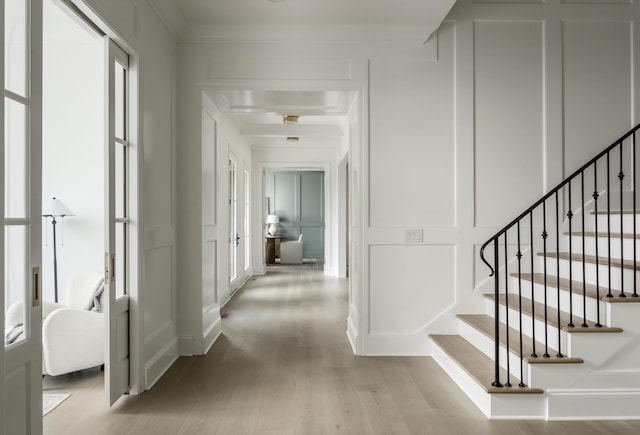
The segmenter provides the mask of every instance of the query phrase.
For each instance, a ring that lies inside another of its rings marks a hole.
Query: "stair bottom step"
[[[517,384],[521,381],[512,377],[510,378],[511,387],[498,387],[491,385],[495,375],[495,366],[493,361],[463,338],[458,335],[431,335],[430,337],[435,344],[452,359],[479,385],[489,394],[542,394],[543,390],[526,386],[521,387]],[[505,370],[500,369],[500,379],[502,384],[506,383],[507,375]]]

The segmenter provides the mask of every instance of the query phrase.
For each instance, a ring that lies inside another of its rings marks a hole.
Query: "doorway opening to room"
[[[325,254],[325,212],[325,171],[318,169],[281,168],[265,170],[265,213],[267,217],[266,242],[266,250],[265,255],[267,268],[280,266],[297,267],[313,267],[322,270],[324,266]]]
[[[48,404],[47,390],[60,394],[86,394],[86,390],[105,398],[99,402],[110,406],[135,383],[131,380],[130,349],[138,343],[130,325],[130,297],[137,295],[137,226],[131,227],[138,215],[138,183],[135,110],[131,96],[133,82],[129,56],[71,1],[45,0],[43,4],[42,151],[42,300],[42,360],[44,403]]]

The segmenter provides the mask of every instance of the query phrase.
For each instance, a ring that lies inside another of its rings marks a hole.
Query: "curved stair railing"
[[[638,297],[637,287],[636,220],[633,215],[631,228],[623,223],[626,203],[636,213],[636,140],[639,124],[621,137],[555,187],[483,244],[479,256],[489,268],[494,281],[495,319],[495,372],[494,387],[512,387],[511,381],[518,371],[510,367],[509,348],[519,348],[519,387],[525,387],[523,368],[523,340],[532,340],[533,352],[528,358],[565,358],[562,349],[561,330],[575,328],[603,328],[600,301],[603,293],[610,298]],[[531,279],[530,300],[532,338],[523,334],[523,298],[529,297],[522,281]],[[594,320],[590,326],[587,317],[587,286],[591,294],[595,285],[596,311]],[[500,361],[501,329],[505,336],[507,355],[505,363],[506,379],[500,375]],[[591,234],[595,234],[595,255],[585,255],[585,234],[592,225]],[[557,322],[557,351],[550,355],[549,325],[551,321]],[[633,270],[631,281],[622,274],[612,282],[612,266]],[[587,263],[595,264],[595,284],[587,285]],[[509,325],[519,333],[519,342],[510,347]],[[633,260],[625,260],[624,238],[633,240],[632,253],[625,254]],[[493,265],[486,257],[484,252],[493,244]],[[568,260],[569,264],[563,268],[568,278],[561,278],[561,260]],[[619,220],[619,229],[612,231],[612,215]],[[561,286],[569,293],[568,301],[561,299]],[[517,313],[518,319],[509,319],[509,307]],[[501,327],[501,304],[506,307],[503,314],[505,327]],[[569,313],[568,321],[561,319],[561,311]],[[621,245],[612,253],[612,240]],[[550,319],[549,312],[557,311],[557,319]],[[535,326],[536,318],[544,324],[543,329]],[[544,349],[536,349],[537,339],[541,340]],[[542,329],[543,337],[536,338],[536,329]],[[597,218],[606,216],[606,225]],[[535,281],[543,289],[536,292]],[[587,207],[591,208],[592,219],[587,214]],[[561,253],[561,240],[567,252]],[[606,196],[606,204],[602,204],[602,196]],[[579,238],[575,247],[574,236]],[[556,307],[549,308],[552,301]],[[599,255],[606,250],[606,256]],[[536,294],[540,302],[536,304]],[[577,320],[582,313],[582,321]]]

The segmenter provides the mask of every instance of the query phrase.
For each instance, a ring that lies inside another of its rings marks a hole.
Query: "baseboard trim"
[[[178,335],[178,352],[180,356],[194,356],[194,339],[193,335],[189,334],[187,335]]]
[[[150,390],[172,365],[178,358],[178,339],[173,339],[168,343],[148,361],[145,365],[144,375],[145,379],[145,390]]]
[[[222,321],[219,316],[215,323],[210,326],[203,334],[203,354],[207,354],[210,349],[222,333]]]
[[[347,337],[352,349],[353,354],[358,356],[357,345],[357,339],[358,335],[356,327],[351,316],[349,316],[347,320],[347,332],[346,330]]]

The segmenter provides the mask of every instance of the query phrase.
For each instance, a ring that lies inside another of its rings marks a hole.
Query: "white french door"
[[[237,205],[238,201],[237,194],[237,161],[232,154],[229,158],[229,297],[238,287],[238,250],[240,239],[238,231],[237,215]]]
[[[129,270],[130,212],[128,192],[129,172],[129,55],[107,37],[105,37],[107,91],[105,167],[105,295],[104,299],[107,336],[105,342],[105,391],[107,406],[113,405],[118,398],[129,390],[130,382],[129,319],[129,285],[130,281]]]
[[[4,342],[0,349],[0,367],[3,376],[0,394],[0,434],[38,434],[42,432],[42,397],[40,277],[41,253],[41,161],[42,157],[41,136],[42,108],[41,104],[42,44],[42,2],[37,0],[1,0],[0,13],[4,28],[1,47],[3,55],[2,81],[4,85],[4,102],[0,109],[0,127],[2,135],[0,158],[3,174],[0,178],[0,212],[3,228],[0,232],[0,279],[1,283],[0,314],[4,329]]]

